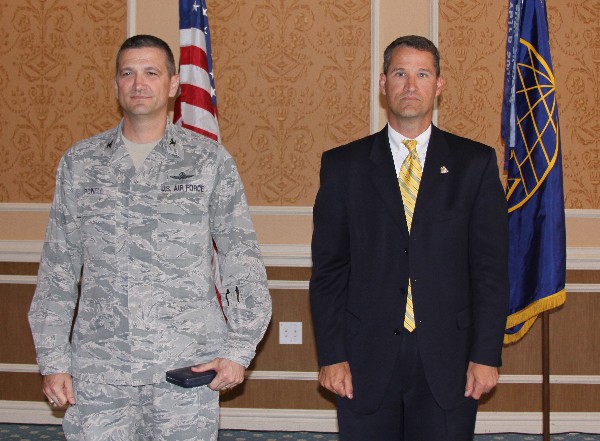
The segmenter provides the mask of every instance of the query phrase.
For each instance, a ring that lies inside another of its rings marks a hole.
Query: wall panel
[[[100,2],[60,0],[49,2],[42,0],[0,2],[0,27],[2,34],[0,41],[0,196],[0,202],[48,202],[52,198],[57,163],[63,152],[75,142],[107,129],[118,121],[119,114],[114,95],[114,56],[126,33],[126,2],[122,0],[107,0]]]
[[[0,400],[46,402],[47,400],[42,391],[42,378],[38,373],[6,372],[0,372]]]
[[[242,408],[285,409],[304,409],[323,410],[334,409],[333,398],[327,391],[323,391],[318,385],[317,381],[256,380],[244,382],[239,391],[234,390],[221,396],[222,407]]]
[[[282,371],[314,372],[318,369],[309,303],[307,290],[292,290],[270,289],[273,303],[273,316],[268,330],[260,348],[260,356],[256,358],[252,366],[253,370]],[[279,322],[302,322],[302,345],[279,345]]]
[[[27,364],[35,364],[35,352],[27,319],[27,315],[35,287],[35,285],[20,285],[0,284],[1,293],[0,300],[4,306],[0,310],[0,335],[2,335],[2,343],[0,346],[0,363]]]
[[[468,1],[460,3],[460,8],[454,0],[439,0],[439,47],[442,59],[442,74],[447,81],[439,103],[439,126],[453,132],[483,142],[497,149],[499,165],[503,160],[503,144],[500,134],[500,113],[503,89],[508,7],[508,2],[482,1]],[[563,151],[564,187],[566,208],[588,209],[600,207],[599,179],[600,163],[600,113],[596,111],[600,102],[600,83],[596,66],[597,55],[598,15],[587,0],[547,1],[550,43],[556,84],[561,127],[561,138]]]

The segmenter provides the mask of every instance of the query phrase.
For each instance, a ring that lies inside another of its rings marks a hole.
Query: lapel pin
[[[449,170],[444,166],[443,165],[440,169],[440,173],[445,174],[449,172]]]

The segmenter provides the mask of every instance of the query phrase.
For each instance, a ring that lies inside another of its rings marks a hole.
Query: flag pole
[[[549,378],[550,364],[549,319],[549,312],[545,310],[542,314],[542,393],[543,428],[543,441],[550,441],[550,383]]]

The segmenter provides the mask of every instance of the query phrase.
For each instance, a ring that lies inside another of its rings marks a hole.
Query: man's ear
[[[436,97],[438,97],[441,93],[443,89],[445,83],[444,78],[440,75],[437,79],[436,93]]]
[[[386,78],[387,80],[385,73],[381,73],[380,75],[379,84],[380,93],[385,96],[386,94],[385,90]]]
[[[174,74],[171,78],[171,84],[169,93],[169,97],[171,97],[171,98],[176,96],[179,89],[179,83],[180,79],[178,74]]]

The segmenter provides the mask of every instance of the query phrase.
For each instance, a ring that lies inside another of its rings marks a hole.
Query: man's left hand
[[[492,390],[496,385],[498,381],[499,375],[497,367],[489,366],[471,362],[469,362],[465,391],[465,397],[470,397],[478,401],[482,395]]]
[[[218,374],[208,386],[214,391],[226,390],[242,383],[244,379],[245,368],[240,364],[224,358],[217,358],[209,362],[192,367],[192,371],[197,372],[202,372],[210,370],[215,370]]]

